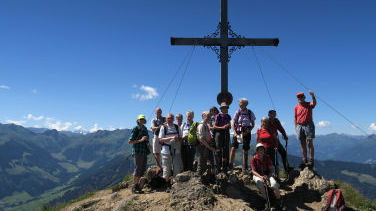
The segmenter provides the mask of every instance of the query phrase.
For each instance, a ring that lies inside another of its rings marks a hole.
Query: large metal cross
[[[243,47],[248,46],[278,46],[279,42],[279,38],[266,39],[268,38],[244,38],[235,34],[231,29],[228,20],[228,14],[227,10],[228,0],[220,0],[221,7],[220,14],[221,12],[221,17],[219,25],[220,33],[220,37],[218,38],[211,36],[206,37],[202,38],[179,38],[171,37],[171,45],[197,45],[209,47],[220,46],[219,58],[221,65],[221,91],[216,98],[218,103],[226,102],[230,105],[232,102],[232,96],[230,92],[228,92],[228,73],[229,51],[229,46]],[[235,38],[229,38],[229,29],[232,36],[236,35]],[[234,51],[236,49],[230,49],[230,53]]]

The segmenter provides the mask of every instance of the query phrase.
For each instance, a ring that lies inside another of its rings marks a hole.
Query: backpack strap
[[[178,137],[180,137],[179,128],[180,127],[176,124],[174,124],[174,126],[178,135]],[[163,126],[164,128],[164,134],[166,137],[167,133],[168,128],[167,127],[166,128],[167,124],[163,124],[162,128]]]
[[[176,130],[179,138],[180,138],[179,127],[177,124],[174,124]]]
[[[256,169],[257,172],[258,166],[256,156],[256,154],[254,154],[253,157],[253,159],[252,159],[254,163],[254,165]]]
[[[335,206],[338,208],[339,207],[338,202],[340,198],[341,192],[338,188],[337,190],[336,188],[337,196],[335,203]]]

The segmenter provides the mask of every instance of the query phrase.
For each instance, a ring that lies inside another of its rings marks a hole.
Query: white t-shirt
[[[182,133],[179,127],[177,132],[174,124],[172,127],[165,125],[161,127],[159,135],[159,139],[164,138],[166,138],[176,136],[182,137]],[[162,149],[161,153],[164,154],[169,154],[171,153],[169,148],[171,147],[165,145],[171,145],[171,141],[167,141],[169,142],[164,142],[164,145],[162,145]],[[167,131],[165,135],[165,132],[165,128],[167,128]]]

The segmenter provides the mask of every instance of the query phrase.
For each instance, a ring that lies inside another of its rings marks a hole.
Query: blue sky
[[[188,46],[170,46],[170,37],[202,37],[214,31],[219,21],[219,0],[197,1],[177,1],[165,0],[153,1],[139,0],[135,1],[61,0],[50,1],[2,0],[0,6],[0,122],[69,130],[82,129],[94,131],[98,129],[131,128],[138,114],[145,113],[148,117],[159,100],[168,83],[184,58],[192,48]],[[303,89],[264,54],[266,52],[274,57],[307,86],[313,89],[318,96],[325,100],[370,134],[376,132],[375,90],[375,46],[376,28],[374,24],[376,1],[363,1],[338,0],[326,1],[271,1],[229,0],[229,20],[235,32],[247,37],[279,37],[280,47],[258,47],[256,50],[280,119],[289,133],[293,134],[293,109],[296,103],[295,94]],[[220,89],[220,66],[214,52],[202,47],[196,47],[187,72],[171,112],[176,113],[194,109],[197,120],[201,119],[200,113],[216,103],[216,97]],[[230,109],[232,115],[237,108],[236,100],[243,96],[249,99],[249,108],[255,112],[258,123],[271,106],[253,54],[250,48],[244,48],[234,53],[229,64],[229,88],[235,99]],[[333,132],[355,134],[361,133],[319,100],[313,114],[319,135]],[[169,111],[183,68],[160,104],[165,114]]]

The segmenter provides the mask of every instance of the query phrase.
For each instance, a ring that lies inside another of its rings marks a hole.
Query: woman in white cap
[[[140,114],[137,119],[137,126],[132,129],[130,137],[128,141],[129,144],[132,144],[132,155],[134,158],[134,167],[135,165],[134,174],[132,192],[135,193],[142,193],[142,189],[139,185],[140,179],[144,174],[146,171],[147,160],[147,156],[150,152],[152,149],[149,142],[149,137],[147,129],[144,125],[146,124],[146,120],[145,115],[141,114]]]
[[[252,158],[251,165],[253,177],[253,180],[262,194],[264,198],[268,200],[266,191],[265,184],[268,184],[270,188],[272,188],[275,195],[275,197],[279,202],[279,206],[281,205],[280,198],[281,200],[280,194],[279,185],[276,181],[272,176],[273,168],[270,157],[265,153],[265,148],[263,144],[259,143],[256,146],[256,153]]]

